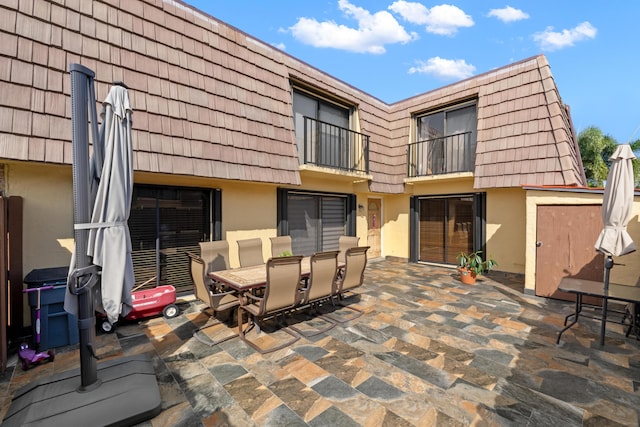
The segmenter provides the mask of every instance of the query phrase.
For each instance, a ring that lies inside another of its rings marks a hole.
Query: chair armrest
[[[264,300],[262,299],[264,298],[260,297],[254,295],[250,293],[245,293],[244,296],[257,302]]]
[[[214,291],[210,289],[210,293],[215,296],[224,296],[228,295],[237,294],[237,291],[233,290],[223,291],[222,292],[218,291]]]
[[[208,277],[207,284],[210,291],[216,294],[231,293],[237,292],[237,291],[230,288],[222,283],[216,281]]]

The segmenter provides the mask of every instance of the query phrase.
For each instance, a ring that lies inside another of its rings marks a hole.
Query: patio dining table
[[[636,337],[640,339],[639,325],[637,324],[638,312],[638,306],[640,303],[640,287],[611,283],[609,284],[608,291],[604,291],[604,286],[603,282],[572,278],[563,278],[558,286],[558,290],[565,292],[572,293],[576,295],[575,311],[568,316],[565,321],[570,317],[573,317],[572,322],[565,326],[558,334],[556,343],[559,344],[562,334],[567,330],[576,324],[581,313],[583,304],[582,300],[583,296],[590,296],[629,303],[633,305],[631,316],[631,324],[628,329],[626,335],[628,336],[631,331],[635,331]],[[606,320],[606,311],[599,319],[602,323],[600,342],[603,342]],[[602,308],[606,307],[605,303]]]
[[[228,269],[207,273],[211,279],[224,284],[240,292],[245,292],[249,290],[266,286],[267,277],[266,268],[266,264],[252,266]],[[301,277],[305,278],[309,277],[311,270],[311,266],[310,257],[304,257],[301,262]],[[344,262],[338,262],[338,269],[344,268]]]

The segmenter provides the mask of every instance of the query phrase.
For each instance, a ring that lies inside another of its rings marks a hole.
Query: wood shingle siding
[[[357,131],[369,136],[370,191],[391,194],[404,192],[407,173],[407,152],[414,115],[464,100],[477,99],[478,129],[474,188],[481,189],[533,185],[585,185],[585,180],[568,109],[561,101],[545,56],[538,56],[390,105],[177,0],[126,0],[116,4],[100,1],[68,1],[63,4],[44,0],[6,1],[0,5],[0,126],[0,156],[4,159],[71,164],[71,131],[68,66],[77,61],[96,72],[96,97],[100,104],[113,81],[122,80],[129,86],[133,109],[135,171],[291,185],[301,185],[292,111],[291,79],[301,82],[357,108]]]
[[[514,187],[534,182],[540,185],[585,185],[577,144],[570,122],[568,111],[562,103],[545,57],[541,55],[484,75],[491,80],[496,74],[496,80],[489,84],[483,85],[480,92],[478,111],[478,141],[476,156],[475,188]]]
[[[477,98],[477,144],[474,177],[474,188],[479,189],[502,187],[515,187],[534,182],[540,185],[586,185],[575,137],[567,108],[562,103],[545,57],[541,55],[397,103],[392,106],[400,112],[408,111],[412,114],[437,108],[462,99]],[[408,118],[399,113],[401,129],[408,130]],[[406,131],[399,134],[400,140],[407,140]]]

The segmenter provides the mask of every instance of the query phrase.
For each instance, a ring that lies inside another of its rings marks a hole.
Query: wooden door
[[[381,253],[381,231],[380,227],[381,219],[381,199],[369,198],[367,202],[368,207],[367,212],[367,244],[370,248],[367,254],[368,258],[375,258],[380,257]]]
[[[575,296],[556,290],[563,276],[598,281],[603,281],[604,257],[594,249],[594,245],[603,226],[600,205],[540,205],[537,210],[536,276],[535,294],[539,296],[550,297],[567,300],[574,300]]]

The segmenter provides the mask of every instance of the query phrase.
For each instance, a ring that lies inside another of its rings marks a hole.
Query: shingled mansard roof
[[[562,103],[545,57],[538,56],[390,105],[177,0],[130,0],[119,2],[119,7],[105,1],[67,1],[64,5],[40,0],[21,2],[14,0],[0,4],[0,156],[4,159],[68,164],[72,163],[68,65],[78,62],[95,71],[98,103],[104,99],[113,80],[122,80],[129,86],[133,108],[135,171],[294,185],[301,184],[292,117],[291,81],[299,81],[357,107],[358,131],[370,136],[370,190],[395,194],[403,191],[406,174],[406,151],[412,114],[468,98],[478,99],[478,143],[474,186],[478,189],[529,185],[584,185],[585,180],[568,110]]]

